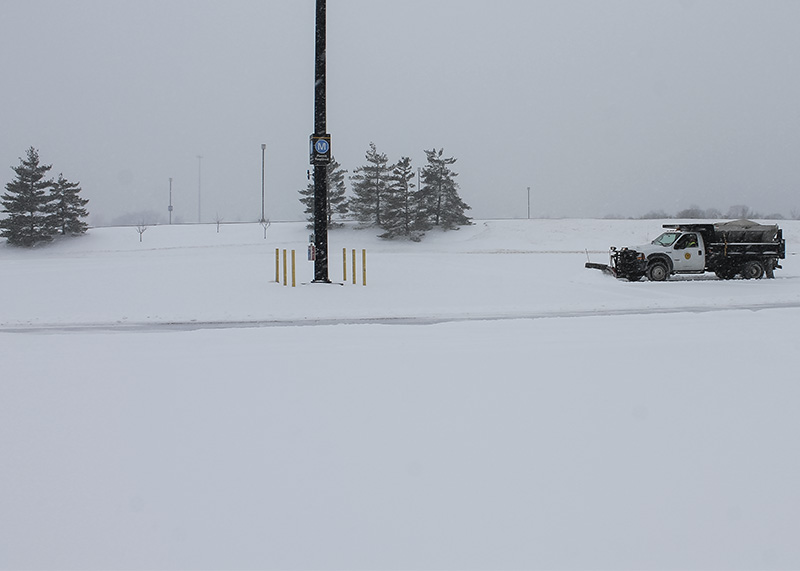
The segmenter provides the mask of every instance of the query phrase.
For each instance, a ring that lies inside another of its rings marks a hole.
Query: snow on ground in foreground
[[[266,244],[260,227],[153,227],[140,245],[134,229],[95,229],[90,236],[28,253],[1,247],[0,390],[0,568],[534,569],[599,568],[783,569],[800,567],[800,459],[795,451],[800,396],[794,359],[800,327],[797,257],[790,254],[774,280],[724,282],[709,278],[660,283],[625,283],[583,268],[586,253],[654,238],[659,223],[592,221],[497,221],[427,238],[422,244],[382,243],[366,230],[331,232],[332,248],[368,248],[368,285],[282,287],[274,280],[274,247],[294,247],[303,255],[307,233],[301,225],[272,225]],[[284,326],[249,327],[252,323],[166,329],[159,322],[270,321]],[[782,222],[793,254],[798,224]],[[297,325],[323,317],[336,325]],[[375,324],[346,324],[354,318],[375,319]],[[303,281],[310,279],[310,264],[302,260]],[[332,258],[331,276],[342,267]]]

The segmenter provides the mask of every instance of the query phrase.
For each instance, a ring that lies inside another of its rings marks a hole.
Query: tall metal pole
[[[260,222],[263,223],[265,222],[265,152],[266,144],[261,144],[262,156],[262,168],[261,193],[262,197],[261,206],[261,218]]]
[[[314,238],[316,254],[314,270],[314,282],[330,283],[328,275],[328,262],[327,207],[328,200],[327,191],[327,165],[316,162],[314,166]],[[326,118],[326,0],[316,0],[315,68],[315,92],[314,133],[315,137],[323,136],[327,133]]]
[[[527,187],[527,218],[530,219],[530,187]]]
[[[197,156],[198,160],[198,223],[201,223],[201,164],[202,156],[199,155]]]
[[[169,179],[169,204],[168,208],[169,216],[169,223],[171,226],[172,222],[172,214],[173,210],[172,201],[172,183],[173,179],[171,176]]]

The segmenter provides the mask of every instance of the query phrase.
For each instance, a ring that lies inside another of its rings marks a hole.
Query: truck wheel
[[[764,274],[764,267],[762,263],[758,261],[752,260],[745,263],[742,268],[741,274],[744,279],[760,279]]]
[[[648,280],[653,281],[662,281],[666,280],[669,276],[669,271],[667,265],[663,262],[657,261],[650,264],[647,269],[646,274]]]

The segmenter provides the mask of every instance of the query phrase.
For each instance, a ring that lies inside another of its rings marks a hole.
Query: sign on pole
[[[330,134],[312,134],[310,137],[310,164],[315,165],[326,165],[331,163],[331,138]]]

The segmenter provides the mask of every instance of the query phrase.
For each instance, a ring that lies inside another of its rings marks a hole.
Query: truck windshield
[[[681,233],[675,232],[664,232],[651,243],[655,245],[670,246],[673,244],[680,234]]]

